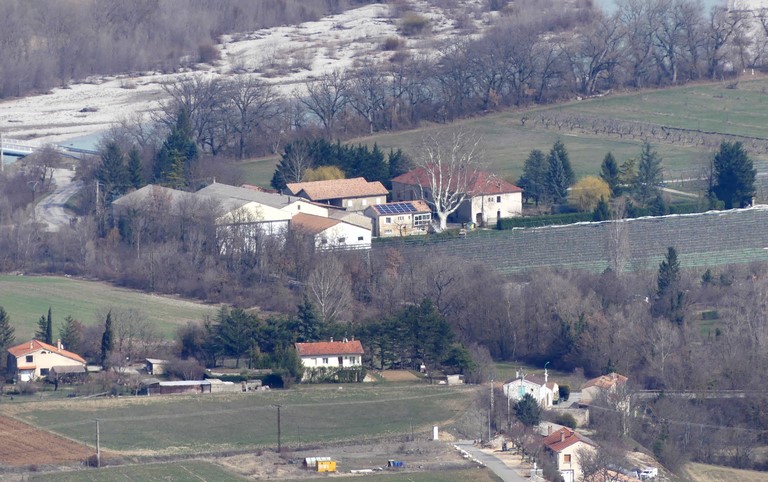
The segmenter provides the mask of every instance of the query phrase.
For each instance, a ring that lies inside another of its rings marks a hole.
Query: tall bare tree
[[[333,135],[337,120],[346,107],[349,99],[349,80],[345,72],[336,70],[322,76],[318,80],[305,82],[306,95],[297,94],[301,103],[313,114],[319,119],[328,134]]]
[[[341,318],[349,307],[352,301],[351,290],[351,284],[349,276],[340,260],[336,256],[328,255],[321,258],[310,273],[307,282],[307,287],[311,300],[318,310],[318,314],[324,322],[334,322]]]
[[[415,160],[415,164],[420,173],[419,185],[422,196],[435,211],[439,220],[439,229],[446,229],[448,216],[455,212],[463,202],[471,197],[471,191],[481,175],[481,159],[480,138],[474,133],[460,130],[451,132],[439,132],[427,135],[422,142]]]

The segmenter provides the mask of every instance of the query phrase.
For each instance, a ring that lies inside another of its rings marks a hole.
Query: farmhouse
[[[481,225],[495,223],[497,219],[518,216],[522,215],[522,189],[488,172],[478,171],[468,182],[466,189],[466,198],[448,219],[450,222],[465,223],[472,222]],[[423,199],[429,202],[431,198],[429,175],[424,168],[417,168],[392,179],[392,201],[407,201]]]
[[[296,343],[295,346],[302,363],[305,368],[337,368],[358,367],[362,367],[362,356],[364,352],[361,342],[357,340],[347,340],[346,338],[340,342],[331,340],[327,342],[318,342]]]
[[[31,340],[8,349],[7,373],[11,377],[24,382],[48,376],[50,371],[55,366],[59,372],[64,371],[62,367],[73,367],[85,369],[86,361],[79,355],[65,350],[59,340],[55,346],[36,340]]]
[[[523,374],[519,371],[517,377],[506,381],[503,385],[503,391],[509,400],[519,401],[527,394],[531,395],[543,408],[548,408],[552,407],[553,403],[559,399],[559,387],[557,383],[548,381],[548,371],[545,369],[543,377],[535,374]]]
[[[614,372],[588,380],[581,386],[581,396],[580,403],[583,405],[588,405],[593,401],[602,397],[617,400],[624,398],[623,393],[629,378]]]
[[[564,427],[551,433],[544,438],[543,443],[546,452],[552,459],[565,482],[574,482],[582,479],[582,473],[579,458],[580,454],[596,448],[596,444],[587,438],[566,427]]]
[[[373,219],[373,235],[379,237],[402,236],[426,234],[431,221],[431,210],[427,204],[421,200],[388,203],[384,204],[378,204],[368,207],[365,211],[365,215]]]
[[[315,249],[371,249],[371,234],[370,227],[366,228],[342,220],[301,213],[294,216],[291,221],[292,228],[313,237]]]
[[[385,203],[388,191],[379,181],[369,182],[361,177],[356,178],[293,183],[288,183],[285,192],[292,195],[301,197],[312,201],[346,209],[348,211],[364,211],[369,205]]]
[[[299,213],[304,213],[319,216],[328,217],[328,208],[316,203],[311,202],[304,198],[296,196],[265,192],[250,188],[233,186],[214,182],[214,183],[207,186],[197,191],[196,194],[206,196],[224,201],[239,200],[257,204],[264,209],[276,209],[288,213],[292,216]]]

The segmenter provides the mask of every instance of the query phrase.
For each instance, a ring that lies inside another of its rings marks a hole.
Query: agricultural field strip
[[[174,419],[190,417],[210,417],[212,412],[208,411],[189,412],[170,414],[145,415],[128,417],[93,417],[93,413],[89,413],[89,419],[71,422],[48,424],[38,427],[28,420],[21,420],[29,425],[33,428],[20,430],[0,431],[0,436],[44,430],[54,430],[62,428],[93,424],[96,418],[101,422],[123,422],[161,420]],[[365,400],[351,400],[320,403],[316,402],[306,403],[281,403],[281,407],[288,408],[296,408],[309,407],[314,408],[328,406],[376,404],[431,398],[452,396],[455,392],[440,392],[438,393],[400,397]],[[237,414],[250,411],[272,410],[272,405],[265,405],[224,409],[216,409],[215,415],[228,414]],[[163,403],[168,400],[159,400]],[[109,410],[108,407],[102,410]]]

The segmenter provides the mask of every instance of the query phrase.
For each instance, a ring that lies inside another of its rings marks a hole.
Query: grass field
[[[46,314],[50,305],[54,321],[54,332],[56,333],[63,319],[69,315],[88,325],[103,321],[97,319],[97,313],[111,309],[135,309],[144,314],[160,333],[167,337],[173,336],[177,326],[189,320],[200,320],[206,315],[215,314],[216,308],[198,303],[161,296],[147,294],[136,291],[114,287],[106,283],[80,280],[65,277],[0,275],[0,304],[10,316],[11,322],[14,327],[17,341],[28,339],[33,336],[40,316]]]
[[[99,469],[92,469],[48,474],[34,475],[27,479],[31,481],[58,482],[70,482],[91,481],[95,482],[110,481],[164,481],[171,482],[192,480],[218,482],[243,481],[248,479],[229,472],[217,465],[208,462],[198,461],[184,461],[171,463],[134,465]]]
[[[475,391],[473,387],[454,387],[421,385],[409,386],[377,385],[350,385],[323,387],[304,387],[292,390],[238,394],[194,396],[188,395],[90,400],[74,400],[5,405],[2,409],[32,424],[88,444],[93,444],[95,428],[94,419],[99,418],[101,442],[105,449],[132,454],[157,454],[202,453],[225,450],[276,446],[277,412],[275,405],[281,404],[282,444],[290,446],[410,433],[412,429],[427,436],[434,424],[441,425],[464,412],[472,401]]]
[[[672,127],[746,136],[766,137],[765,125],[768,121],[768,79],[741,81],[736,89],[729,89],[724,82],[615,95],[523,110],[513,110],[460,121],[450,125],[451,128],[463,128],[476,131],[482,138],[488,168],[505,177],[516,179],[520,176],[525,159],[532,149],[547,151],[559,137],[567,148],[577,176],[597,174],[604,155],[610,150],[619,162],[638,155],[641,149],[642,139],[627,140],[551,130],[533,126],[529,121],[524,127],[521,122],[522,116],[542,111],[558,111],[564,113],[584,114],[603,118],[652,123]],[[681,178],[698,171],[698,166],[710,158],[713,153],[699,147],[665,144],[653,144],[663,160],[667,179]],[[425,126],[416,130],[388,133],[352,140],[351,143],[377,144],[384,150],[401,148],[408,153],[414,153],[425,134],[449,126]],[[268,186],[277,158],[250,160],[242,164],[245,177],[251,183]],[[757,159],[760,165],[768,159]]]
[[[724,481],[735,482],[763,482],[768,480],[768,473],[763,472],[737,469],[726,467],[689,462],[683,468],[685,479],[694,482],[720,482]]]

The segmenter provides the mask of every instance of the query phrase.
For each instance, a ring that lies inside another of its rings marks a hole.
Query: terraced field
[[[373,250],[395,248],[413,256],[459,257],[481,263],[497,271],[510,273],[549,267],[574,268],[601,271],[608,267],[617,238],[622,239],[624,270],[656,269],[668,247],[676,247],[682,267],[697,268],[768,260],[768,205],[749,209],[711,212],[699,214],[644,218],[622,221],[619,225],[609,222],[517,229],[506,231],[489,230],[471,233],[465,237],[434,236],[418,239],[391,239],[374,243]],[[616,236],[617,226],[621,234]]]

